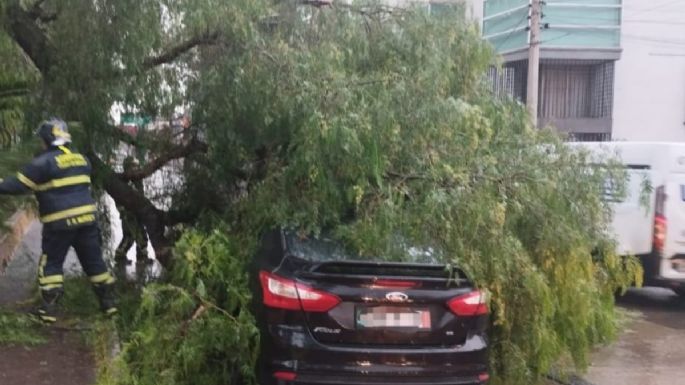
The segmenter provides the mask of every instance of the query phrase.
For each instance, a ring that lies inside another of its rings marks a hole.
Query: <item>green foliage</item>
[[[151,285],[145,288],[132,323],[133,327],[126,338],[122,353],[100,377],[99,384],[167,385],[196,384],[210,385],[254,383],[254,368],[259,340],[253,317],[249,311],[251,298],[247,285],[244,260],[237,243],[217,231],[207,235],[196,232],[187,232],[177,246],[178,259],[169,283]]]
[[[621,174],[611,167],[595,168],[586,154],[570,152],[553,134],[531,129],[523,106],[491,99],[481,80],[494,57],[474,26],[457,18],[432,19],[420,11],[352,7],[325,9],[306,8],[294,17],[283,17],[275,28],[245,43],[248,48],[213,58],[196,85],[204,91],[197,103],[197,117],[207,125],[215,182],[235,182],[235,167],[256,179],[245,199],[227,209],[237,231],[253,235],[272,225],[287,225],[314,232],[329,228],[362,254],[370,257],[392,255],[397,233],[417,245],[429,245],[440,251],[445,262],[462,266],[475,281],[493,295],[492,364],[496,382],[512,385],[536,383],[560,357],[570,356],[577,367],[586,368],[591,347],[615,337],[614,291],[639,280],[641,273],[637,260],[618,258],[606,233],[610,209],[601,199],[604,182],[609,176],[621,184]]]
[[[31,150],[34,148],[30,145],[23,145],[10,149],[0,150],[0,180],[4,177],[15,175],[21,166],[31,158]],[[10,197],[4,196],[0,198],[0,233],[4,232],[4,222],[15,212],[20,208],[27,205],[30,200],[25,197]]]
[[[38,77],[22,54],[20,50],[10,38],[0,30],[0,149],[5,149],[18,142],[25,130],[24,113],[28,103],[27,97],[31,92],[37,81]]]
[[[100,315],[98,301],[88,278],[84,276],[80,276],[67,279],[64,285],[65,294],[60,303],[67,318],[71,320],[81,320],[86,319],[91,320]]]
[[[33,317],[27,314],[23,314],[5,311],[0,311],[0,345],[14,344],[25,345],[37,345],[47,342],[41,330],[41,323]]]
[[[591,346],[614,338],[617,327],[612,293],[640,279],[638,261],[618,258],[607,234],[609,207],[601,199],[604,181],[615,176],[612,167],[596,168],[585,154],[569,152],[553,134],[532,129],[524,108],[515,102],[493,100],[484,86],[484,74],[494,60],[493,50],[481,39],[477,26],[458,15],[433,18],[423,10],[390,8],[359,3],[318,8],[298,5],[293,1],[240,0],[164,1],[96,1],[58,0],[60,15],[48,28],[54,48],[54,68],[42,78],[44,91],[38,107],[82,122],[83,140],[105,154],[117,147],[105,136],[111,104],[118,102],[131,109],[151,114],[168,112],[181,101],[192,109],[194,125],[211,146],[207,160],[187,165],[183,201],[227,219],[231,227],[203,235],[190,231],[178,245],[176,266],[167,283],[146,287],[133,321],[120,329],[126,342],[113,375],[102,380],[109,384],[249,383],[257,345],[256,329],[246,307],[249,300],[244,267],[251,244],[264,227],[290,225],[309,233],[327,229],[368,257],[395,255],[394,241],[398,234],[414,244],[434,247],[446,263],[461,265],[478,284],[492,293],[492,366],[496,383],[530,385],[562,357],[571,357],[575,366],[586,367]],[[175,64],[146,71],[149,54],[196,35],[218,31],[217,43],[178,56]]]

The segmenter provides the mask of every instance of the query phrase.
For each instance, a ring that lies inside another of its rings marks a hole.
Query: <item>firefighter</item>
[[[84,271],[87,275],[99,300],[102,311],[110,317],[117,312],[113,290],[114,279],[103,260],[100,229],[96,221],[96,205],[91,193],[91,165],[84,156],[70,149],[71,137],[65,122],[55,117],[40,124],[36,133],[42,142],[43,150],[15,176],[0,181],[0,194],[16,195],[33,192],[37,198],[41,222],[43,223],[42,238],[42,253],[38,268],[38,282],[43,302],[36,311],[38,317],[44,322],[51,323],[56,321],[56,307],[64,293],[63,263],[70,247],[74,248]]]
[[[148,240],[144,226],[135,214],[129,211],[122,206],[116,206],[121,218],[122,238],[115,252],[115,260],[119,266],[132,263],[126,257],[128,250],[132,247],[134,242],[136,245],[136,260],[140,263],[152,264],[152,259],[150,259],[147,252]],[[137,162],[134,157],[129,156],[124,159],[123,167],[125,172],[129,171],[137,166]],[[135,181],[130,184],[139,192],[143,193],[143,185],[142,181]]]

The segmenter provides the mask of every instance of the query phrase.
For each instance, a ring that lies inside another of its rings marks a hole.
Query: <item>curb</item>
[[[10,230],[10,231],[4,234],[0,234],[0,273],[4,273],[5,269],[29,228],[31,224],[36,218],[35,213],[31,210],[19,210],[5,223]]]
[[[553,382],[558,384],[565,385],[595,385],[589,382],[582,378],[575,375],[572,375],[566,379],[563,379],[559,376],[555,374],[548,374],[546,377]]]

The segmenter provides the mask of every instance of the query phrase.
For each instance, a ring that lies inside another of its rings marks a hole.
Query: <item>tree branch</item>
[[[44,22],[49,22],[53,21],[57,19],[57,13],[47,13],[41,8],[45,0],[37,0],[31,7],[27,12],[30,17],[34,20],[40,20]]]
[[[32,12],[34,12],[41,9],[43,2],[44,4],[46,0],[38,0],[32,5],[31,10],[32,8]]]
[[[145,69],[149,69],[172,62],[183,54],[198,46],[215,44],[217,41],[220,35],[218,31],[208,31],[200,35],[195,36],[174,46],[170,47],[164,52],[158,55],[148,58],[143,62],[143,66]]]
[[[171,250],[174,243],[168,239],[165,233],[166,229],[164,222],[165,213],[157,208],[141,193],[119,178],[117,176],[107,164],[103,162],[93,150],[89,150],[85,154],[88,158],[93,166],[97,179],[102,181],[103,186],[107,192],[114,200],[118,205],[122,205],[128,211],[135,214],[144,225],[155,251],[156,257],[165,268],[169,268],[171,261]]]
[[[172,160],[183,158],[195,153],[206,153],[208,150],[208,145],[194,138],[188,144],[175,147],[164,153],[157,158],[149,162],[141,168],[133,169],[116,175],[122,180],[127,181],[138,181],[148,177]]]
[[[9,4],[7,8],[8,31],[13,39],[31,60],[38,70],[43,74],[47,74],[50,64],[50,54],[47,37],[44,32],[36,23],[36,17],[29,11],[24,10],[18,1]],[[39,0],[38,7],[42,3]]]
[[[39,15],[38,19],[45,23],[48,23],[56,20],[58,17],[57,13],[41,13],[43,14]]]

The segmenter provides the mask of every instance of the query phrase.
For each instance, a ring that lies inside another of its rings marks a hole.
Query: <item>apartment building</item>
[[[685,141],[685,20],[685,0],[547,0],[542,4],[541,55],[539,91],[538,122],[540,126],[552,126],[575,140],[632,140]],[[476,0],[472,6],[483,9],[482,27],[484,38],[491,42],[502,58],[502,69],[491,75],[496,91],[509,93],[525,103],[527,84],[530,0]]]

